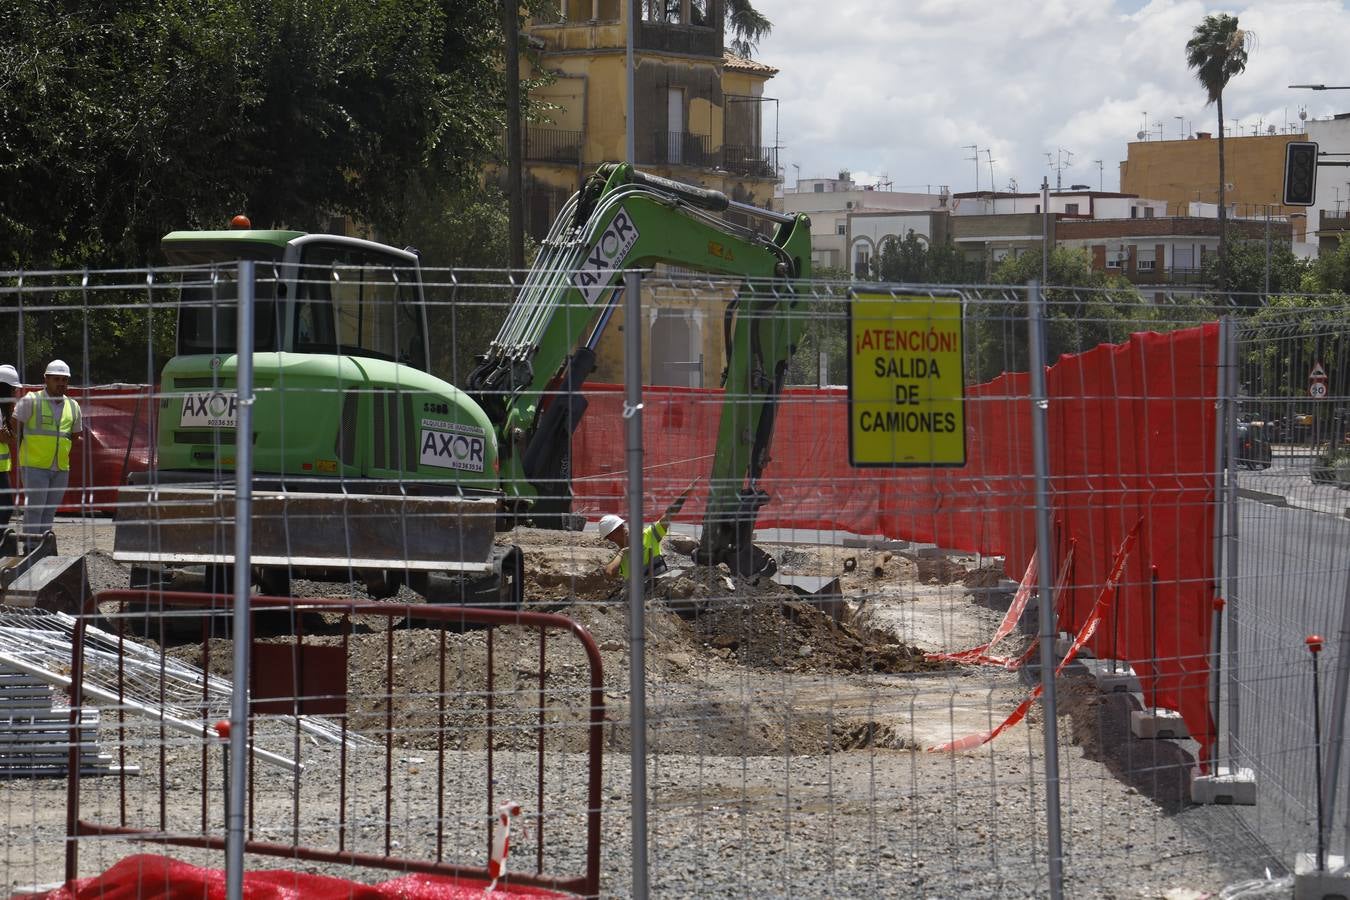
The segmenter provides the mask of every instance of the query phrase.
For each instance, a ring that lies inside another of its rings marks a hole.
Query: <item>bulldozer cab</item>
[[[256,261],[254,351],[356,356],[395,362],[425,371],[429,359],[426,319],[417,254],[359,239],[328,235],[308,235],[296,232],[243,230],[220,232],[173,232],[161,242],[170,264],[183,268],[178,321],[177,356],[233,354],[236,347],[235,263],[240,260]]]

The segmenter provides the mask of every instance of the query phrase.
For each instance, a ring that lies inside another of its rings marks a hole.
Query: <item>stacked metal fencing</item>
[[[116,772],[0,781],[3,875],[14,888],[96,876],[145,851],[232,874],[273,868],[376,882],[416,873],[487,884],[504,820],[511,836],[506,879],[585,894],[726,895],[1116,896],[1210,891],[1291,872],[1297,854],[1316,850],[1317,772],[1308,633],[1321,633],[1321,778],[1326,784],[1346,698],[1335,695],[1347,595],[1347,311],[1320,297],[1250,311],[1182,296],[1151,303],[1115,289],[805,283],[739,284],[672,271],[644,272],[599,300],[584,335],[598,366],[574,397],[559,378],[506,438],[450,427],[433,405],[454,405],[511,308],[521,279],[481,270],[412,272],[336,263],[289,273],[258,262],[253,276],[235,266],[147,271],[6,274],[0,282],[1,353],[34,388],[49,358],[69,361],[88,425],[55,534],[58,554],[82,558],[89,587],[57,611],[0,617],[0,667],[17,661],[61,690],[85,684],[75,744],[88,754],[90,732]],[[889,335],[928,334],[937,302],[961,310],[959,397],[962,461],[930,466],[905,434],[908,412],[942,344]],[[536,528],[488,497],[551,404],[566,403],[570,453],[528,489],[570,499],[570,512]],[[901,417],[869,420],[892,430],[901,467],[851,465],[850,369],[880,359]],[[774,571],[709,564],[701,543],[711,494],[741,491],[756,509],[754,539]],[[595,529],[606,513],[653,522],[693,484],[663,541],[667,570],[649,579],[605,574],[619,550]],[[796,351],[786,369],[749,372],[756,397],[726,397],[727,367],[762,362],[727,350],[737,322],[763,337],[792,327]],[[757,477],[712,478],[726,445],[753,443],[759,419],[735,419],[776,396],[769,452],[749,458]],[[1193,803],[1195,777],[1251,770],[1254,806]],[[292,426],[327,404],[340,424],[326,451],[277,473],[275,460],[314,436]],[[1350,844],[1350,782],[1343,753],[1327,849],[1342,855]],[[896,301],[898,320],[849,322],[858,292]],[[432,492],[422,459],[454,459],[465,490]],[[189,310],[204,372],[171,368]],[[269,533],[293,548],[328,544],[341,565],[263,548]],[[345,499],[330,516],[306,507],[321,482]],[[290,290],[336,314],[302,322]],[[432,565],[448,522],[457,568]],[[513,392],[477,390],[472,402],[511,409]],[[375,566],[361,537],[373,522],[386,536]],[[241,294],[266,314],[238,332]],[[252,391],[234,356],[254,340]],[[209,406],[215,393],[241,401],[247,415]],[[137,557],[113,533],[138,525]],[[250,462],[233,431],[251,418]],[[170,479],[169,470],[196,464],[199,482]],[[1320,362],[1326,391],[1311,398],[1309,376]],[[366,381],[382,366],[398,373],[394,386]],[[475,438],[497,447],[474,469]],[[348,360],[317,371],[307,353]],[[427,340],[409,343],[425,312]]]

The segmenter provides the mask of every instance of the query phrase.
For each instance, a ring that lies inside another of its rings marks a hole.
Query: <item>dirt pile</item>
[[[933,671],[947,666],[925,660],[922,652],[897,641],[894,636],[854,622],[847,612],[839,621],[788,588],[767,579],[736,579],[716,569],[691,569],[658,586],[657,596],[682,608],[698,607],[690,624],[701,645],[714,651],[724,651],[727,657],[742,665],[799,671],[872,672],[895,673]]]

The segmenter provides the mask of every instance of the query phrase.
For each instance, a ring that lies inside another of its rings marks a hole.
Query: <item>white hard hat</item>
[[[17,371],[13,365],[5,364],[0,366],[0,383],[7,384],[16,387],[20,386],[20,382]]]
[[[601,518],[598,527],[601,539],[606,538],[620,527],[622,527],[625,523],[623,518],[614,514],[607,514]]]
[[[69,366],[62,360],[57,359],[51,361],[46,368],[43,376],[61,376],[70,377],[71,372]]]

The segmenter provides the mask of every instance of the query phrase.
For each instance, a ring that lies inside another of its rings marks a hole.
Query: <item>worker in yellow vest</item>
[[[662,555],[661,542],[669,528],[671,518],[679,512],[697,483],[697,479],[674,500],[657,522],[644,528],[641,535],[644,573],[648,580],[666,571],[666,563]],[[621,550],[604,568],[605,575],[611,578],[618,576],[627,579],[629,572],[629,554],[626,550],[629,542],[629,530],[623,518],[614,514],[607,514],[599,521],[599,536],[615,545]]]
[[[42,535],[51,530],[55,516],[69,481],[71,449],[82,432],[81,411],[76,401],[66,395],[70,379],[69,365],[58,359],[49,363],[44,374],[44,391],[24,395],[15,405],[14,418],[21,430],[19,460],[25,504],[24,533],[28,535]]]
[[[12,478],[11,441],[15,427],[12,417],[15,391],[20,385],[17,369],[11,364],[0,365],[0,528],[8,527],[15,505],[14,486]]]

